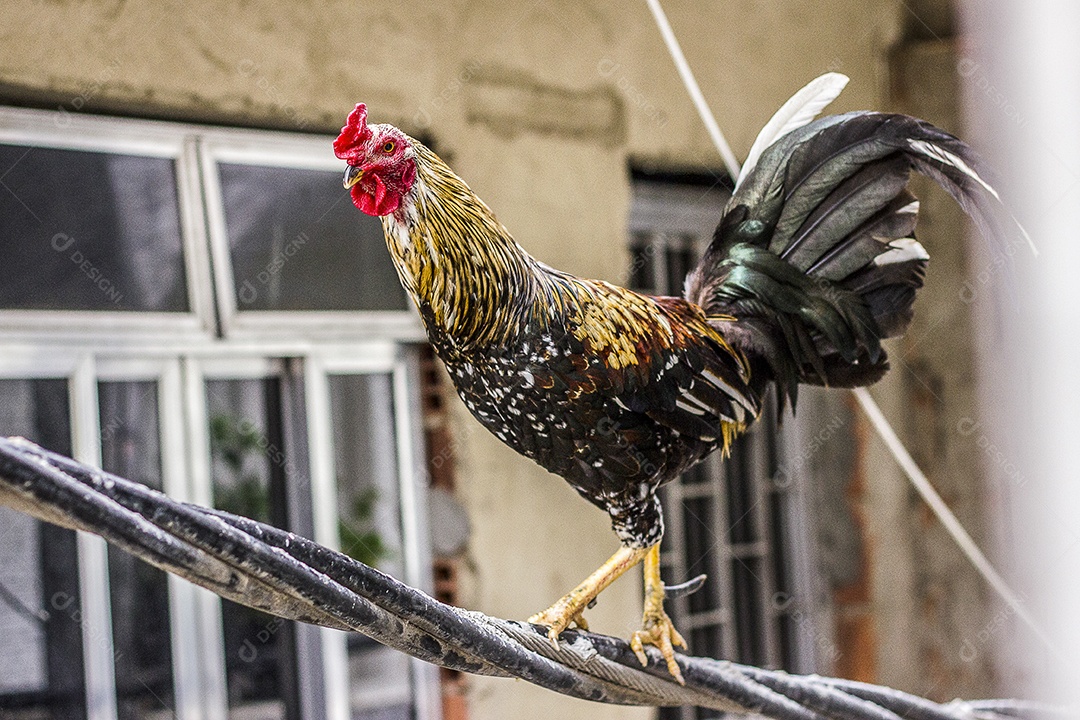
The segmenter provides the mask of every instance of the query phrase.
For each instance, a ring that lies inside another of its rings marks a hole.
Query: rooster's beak
[[[357,166],[349,165],[346,169],[343,180],[343,185],[345,189],[349,189],[358,182],[359,182],[363,174],[363,169]]]

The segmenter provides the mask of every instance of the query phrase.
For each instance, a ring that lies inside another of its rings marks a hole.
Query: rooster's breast
[[[656,488],[702,458],[717,446],[715,438],[710,441],[687,436],[653,420],[647,413],[630,407],[626,369],[612,369],[601,355],[592,354],[572,333],[541,333],[495,351],[460,353],[444,347],[441,354],[457,392],[473,416],[504,443],[567,481],[579,494],[611,515],[615,528],[624,541],[645,545],[658,540],[663,528],[655,498]]]

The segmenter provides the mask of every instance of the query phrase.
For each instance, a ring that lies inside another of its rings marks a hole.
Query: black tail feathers
[[[919,202],[906,190],[911,170],[927,175],[948,191],[988,236],[1003,237],[999,197],[981,176],[973,151],[957,138],[923,121],[902,115],[862,112],[823,118],[786,134],[766,150],[732,196],[703,259],[687,278],[686,298],[702,306],[710,316],[734,316],[737,322],[717,320],[717,327],[754,362],[767,368],[784,396],[794,403],[799,382],[848,387],[871,384],[889,368],[879,340],[902,334],[911,320],[915,292],[922,284],[929,255],[913,237]]]

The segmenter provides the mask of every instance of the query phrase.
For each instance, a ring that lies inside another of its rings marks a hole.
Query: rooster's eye
[[[389,154],[393,152],[396,146],[393,141],[388,141],[382,146],[382,151],[387,154]]]

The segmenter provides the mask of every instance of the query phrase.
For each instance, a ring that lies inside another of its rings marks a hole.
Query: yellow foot
[[[645,605],[643,616],[643,629],[634,633],[630,642],[632,649],[643,666],[648,665],[648,659],[644,651],[643,644],[656,645],[666,662],[669,673],[682,685],[686,684],[674,655],[674,645],[687,649],[686,641],[675,628],[663,608],[665,592],[660,576],[659,563],[659,545],[651,547],[644,559]]]
[[[648,552],[644,549],[622,547],[597,570],[577,587],[546,610],[529,618],[528,622],[549,627],[548,636],[554,647],[558,650],[558,636],[572,624],[586,631],[588,626],[583,617],[583,612],[602,590],[609,586],[612,582],[642,559]]]
[[[637,631],[632,635],[630,643],[632,649],[643,666],[648,665],[648,659],[644,651],[643,644],[655,645],[660,651],[666,662],[669,672],[682,686],[686,684],[679,667],[674,658],[674,645],[686,649],[687,645],[684,639],[674,626],[670,619],[661,607],[658,613],[651,614],[647,611],[644,617],[642,630]]]
[[[582,630],[588,631],[588,624],[581,612],[573,615],[566,609],[563,601],[570,596],[566,596],[550,608],[529,618],[527,622],[548,627],[548,637],[554,647],[558,650],[558,638],[564,630],[572,626]]]

